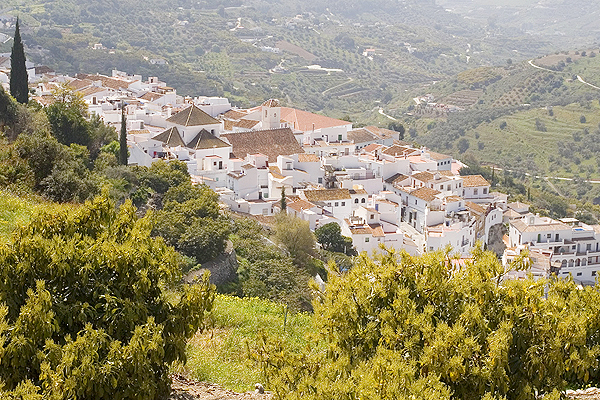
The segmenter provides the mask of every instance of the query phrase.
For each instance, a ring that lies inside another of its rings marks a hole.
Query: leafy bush
[[[18,230],[12,240],[0,248],[0,391],[2,398],[44,398],[61,399],[84,398],[145,399],[162,399],[170,392],[169,364],[177,360],[185,360],[186,339],[203,327],[204,313],[210,310],[214,295],[206,276],[200,283],[183,287],[174,286],[182,278],[177,254],[161,240],[150,237],[150,220],[146,218],[138,220],[130,203],[123,205],[117,213],[113,204],[104,195],[72,212],[62,211],[40,215],[27,226]],[[170,301],[164,290],[169,287],[176,292]]]
[[[418,258],[391,250],[372,258],[361,256],[353,268],[343,275],[330,270],[327,288],[315,303],[314,338],[304,351],[290,351],[281,342],[262,335],[252,353],[265,369],[269,387],[278,399],[421,399],[475,399],[488,398],[535,399],[551,394],[554,399],[568,385],[597,384],[600,374],[597,358],[600,354],[600,290],[596,287],[579,288],[569,279],[536,280],[501,280],[505,270],[494,254],[475,248],[472,259],[458,270],[447,253],[435,252]]]

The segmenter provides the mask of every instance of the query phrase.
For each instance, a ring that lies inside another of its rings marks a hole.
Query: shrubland
[[[439,251],[416,257],[386,249],[374,257],[361,255],[350,270],[344,273],[330,272],[326,290],[317,295],[314,305],[313,334],[306,347],[298,351],[273,335],[261,334],[250,355],[264,368],[268,386],[278,399],[401,399],[408,398],[431,399],[502,399],[558,398],[565,388],[597,384],[600,379],[598,359],[600,355],[599,322],[600,290],[596,287],[579,287],[569,279],[503,280],[505,270],[494,254],[476,248],[471,259],[459,264],[448,252]],[[524,268],[523,260],[516,260],[512,268]]]

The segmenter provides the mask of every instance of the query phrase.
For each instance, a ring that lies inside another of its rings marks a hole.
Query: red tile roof
[[[261,153],[267,156],[269,162],[276,162],[277,156],[282,155],[287,156],[287,155],[304,153],[304,151],[294,136],[291,128],[281,128],[277,129],[243,132],[238,132],[222,135],[232,146],[232,152],[235,157],[244,159],[249,154]]]

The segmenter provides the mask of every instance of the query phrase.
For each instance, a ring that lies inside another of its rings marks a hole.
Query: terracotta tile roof
[[[269,162],[276,162],[278,156],[304,153],[304,151],[294,136],[293,131],[289,128],[279,128],[281,129],[264,130],[244,132],[238,132],[222,135],[222,137],[228,140],[232,146],[232,152],[236,158],[245,158],[247,154],[261,153],[267,156]]]
[[[394,206],[399,206],[399,204],[390,200],[384,199],[380,199],[375,201],[377,203],[383,203],[388,204]]]
[[[262,106],[271,107],[279,107],[281,106],[279,100],[275,99],[270,99],[266,101],[262,104]]]
[[[424,187],[411,191],[410,194],[411,195],[420,199],[430,202],[435,199],[437,195],[442,193],[438,191],[430,188]]]
[[[413,155],[419,151],[416,149],[405,146],[401,146],[395,144],[391,146],[382,151],[383,154],[399,157],[404,156],[408,156]]]
[[[151,92],[146,92],[145,94],[139,97],[141,99],[152,102],[164,96],[165,95],[157,93]]]
[[[438,173],[443,176],[451,177],[458,176],[451,171],[443,170],[439,171],[435,171]]]
[[[350,226],[349,228],[351,232],[351,234],[371,234],[371,228],[367,226]]]
[[[139,130],[131,130],[126,133],[133,135],[136,134],[148,134],[151,132],[147,129],[141,129]]]
[[[426,172],[422,172],[412,175],[411,177],[415,179],[423,182],[427,182],[433,179],[434,178],[434,174],[424,171]]]
[[[86,79],[75,79],[68,83],[68,86],[72,89],[76,91],[90,86],[94,83],[90,80]]]
[[[465,204],[468,209],[473,212],[477,214],[481,214],[485,213],[485,209],[481,206],[475,203],[468,201]]]
[[[215,136],[209,132],[205,129],[202,129],[196,136],[195,138],[190,141],[187,146],[188,147],[196,150],[203,149],[230,147],[230,145]]]
[[[378,149],[383,147],[383,145],[373,143],[369,145],[362,149],[362,151],[369,153],[373,152]]]
[[[394,185],[393,184],[406,180],[408,177],[408,176],[398,173],[397,173],[386,179],[385,180],[386,183]]]
[[[523,220],[516,220],[510,223],[520,232],[539,232],[561,230],[568,230],[572,228],[565,224],[559,222],[547,223],[549,224],[530,225],[526,224]]]
[[[287,208],[288,207],[295,210],[299,212],[305,209],[310,209],[316,207],[316,205],[307,201],[300,199],[299,199],[295,201],[287,204]]]
[[[428,150],[427,152],[432,160],[440,161],[441,160],[445,160],[449,158],[453,158],[451,156],[442,154],[440,153],[433,152]]]
[[[168,129],[153,137],[152,139],[160,141],[166,144],[170,147],[185,146],[185,143],[182,138],[177,128],[173,127]]]
[[[462,176],[463,180],[463,187],[467,187],[491,186],[489,185],[491,184],[480,175],[468,175],[466,176]]]
[[[237,121],[227,120],[223,120],[223,129],[226,131],[232,131],[235,123]]]
[[[368,130],[371,133],[375,135],[379,138],[384,139],[396,137],[398,137],[399,132],[383,128],[380,128],[376,126],[366,126],[364,129]]]
[[[241,119],[237,121],[234,121],[232,126],[241,128],[246,129],[251,129],[255,127],[260,121],[245,119]]]
[[[331,127],[349,125],[349,122],[329,117],[287,107],[281,107],[281,120],[288,122],[296,129],[303,131],[308,131]]]
[[[88,79],[92,81],[101,81],[102,86],[110,88],[117,90],[122,89],[127,89],[131,83],[131,82],[124,81],[116,79],[101,75],[95,75],[79,73],[75,77],[79,79]]]
[[[355,143],[362,143],[379,140],[379,138],[364,128],[358,128],[360,129],[355,129],[347,132],[347,136],[348,140],[352,141]]]
[[[82,89],[76,91],[80,93],[85,97],[86,96],[92,95],[96,93],[103,92],[107,91],[107,88],[101,87],[89,87]]]
[[[303,190],[304,195],[308,201],[313,202],[335,200],[342,200],[351,199],[350,193],[348,189],[324,189],[320,190]]]
[[[513,209],[519,209],[524,208],[529,209],[530,207],[530,205],[525,203],[519,202],[512,202],[507,204],[508,208]]]
[[[281,170],[276,166],[269,166],[269,172],[272,174],[274,178],[280,179],[284,179],[285,177],[285,176],[281,174]]]
[[[509,209],[503,213],[503,216],[510,218],[508,219],[521,218],[523,215],[517,212],[512,209]]]
[[[194,105],[191,106],[167,119],[166,121],[179,125],[188,127],[189,126],[199,126],[204,125],[219,124],[220,122],[214,118],[209,115],[205,112]]]
[[[445,196],[446,203],[457,202],[462,200],[463,199],[459,196],[447,196],[446,198]]]
[[[233,120],[238,120],[242,118],[247,115],[247,113],[237,110],[230,110],[221,115],[225,118]]]
[[[309,154],[305,153],[303,154],[298,154],[298,161],[302,163],[309,162],[320,162],[320,158],[315,154]]]
[[[352,195],[353,194],[357,194],[364,195],[369,193],[364,189],[349,189],[349,193]]]
[[[385,235],[384,231],[381,225],[379,224],[370,224],[369,226],[371,229],[371,234],[375,237],[384,237]]]

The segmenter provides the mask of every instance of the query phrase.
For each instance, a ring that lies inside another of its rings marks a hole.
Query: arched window
[[[362,198],[361,201],[361,203],[366,203],[366,199],[364,198]]]

